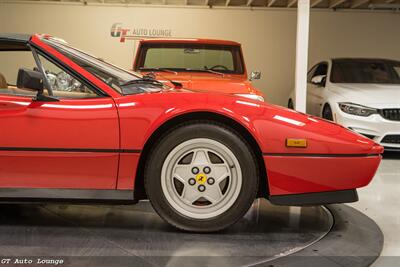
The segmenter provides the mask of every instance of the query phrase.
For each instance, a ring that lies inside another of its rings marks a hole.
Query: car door
[[[322,115],[320,113],[321,106],[323,105],[323,95],[324,85],[319,84],[315,84],[311,82],[314,77],[322,75],[327,75],[328,65],[326,62],[321,62],[315,66],[312,73],[310,73],[307,85],[307,113],[313,115],[318,116]]]
[[[118,169],[119,151],[119,127],[117,111],[113,99],[99,94],[93,87],[78,79],[66,70],[41,56],[42,64],[46,71],[46,75],[53,88],[54,96],[58,101],[34,101],[34,93],[24,88],[17,88],[13,77],[3,77],[7,81],[0,85],[0,188],[42,188],[97,189],[115,189]],[[3,73],[14,73],[9,69],[13,65],[19,68],[25,65],[13,63],[5,69]],[[20,56],[13,56],[14,60],[21,60]]]

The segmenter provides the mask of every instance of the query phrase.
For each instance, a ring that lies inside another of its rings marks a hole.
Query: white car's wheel
[[[145,178],[146,191],[155,210],[169,223],[181,229],[192,231],[215,231],[225,228],[240,219],[248,209],[255,198],[258,187],[258,179],[256,162],[250,148],[238,134],[222,125],[204,122],[185,125],[177,128],[165,135],[155,146],[146,165]]]

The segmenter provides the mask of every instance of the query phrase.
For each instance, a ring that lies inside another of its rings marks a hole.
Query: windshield
[[[400,84],[400,62],[385,60],[358,59],[354,60],[350,59],[342,59],[338,60],[334,60],[332,67],[331,76],[330,78],[332,83],[364,83],[387,84]]]
[[[131,82],[137,80],[141,80],[141,77],[116,66],[106,62],[103,60],[90,55],[66,44],[53,39],[43,39],[43,41],[47,43],[80,66],[103,81],[115,90],[124,95],[141,93],[146,92],[156,92],[161,90],[164,86],[153,82]]]
[[[139,61],[136,66],[136,69],[143,70],[149,70],[166,69],[176,71],[203,71],[212,70],[220,73],[239,74],[243,74],[244,70],[240,47],[238,46],[218,45],[196,44],[186,44],[143,44],[141,47],[141,53],[139,57]]]

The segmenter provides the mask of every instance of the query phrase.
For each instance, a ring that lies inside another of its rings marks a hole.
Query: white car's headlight
[[[263,102],[265,101],[263,97],[255,94],[236,94],[236,96],[238,96],[248,98],[254,100],[262,101]]]
[[[343,103],[338,103],[341,110],[346,113],[353,115],[367,117],[373,114],[378,114],[378,110],[373,108],[371,108],[356,104],[352,103],[342,102]]]

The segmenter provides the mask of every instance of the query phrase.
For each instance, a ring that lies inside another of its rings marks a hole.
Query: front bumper
[[[340,110],[338,106],[333,109],[335,121],[343,126],[372,139],[377,143],[385,147],[386,150],[400,150],[400,121],[394,121],[385,119],[381,115],[377,114],[372,115],[368,117],[357,116],[345,113]]]
[[[350,190],[333,191],[325,192],[310,193],[296,194],[283,195],[273,196],[269,196],[269,201],[273,204],[277,205],[290,206],[297,206],[318,205],[333,204],[358,202],[358,195],[355,189]]]
[[[310,155],[304,154],[302,155],[290,154],[284,155],[264,155],[264,161],[267,172],[269,192],[269,196],[276,196],[338,191],[347,190],[363,187],[370,183],[375,174],[381,160],[381,155],[377,154],[357,155],[346,154],[338,155],[331,154]]]

